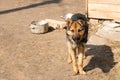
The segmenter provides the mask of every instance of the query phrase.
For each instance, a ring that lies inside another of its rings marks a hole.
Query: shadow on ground
[[[100,68],[104,73],[108,73],[115,65],[117,62],[114,62],[114,54],[111,49],[112,48],[106,45],[89,45],[86,47],[91,48],[86,52],[86,56],[88,56],[93,55],[93,56],[90,60],[89,62],[84,68],[85,71],[89,71],[96,68]]]
[[[27,9],[36,7],[44,5],[54,3],[58,3],[62,1],[60,0],[46,0],[43,2],[37,3],[29,5],[16,8],[7,10],[0,11],[0,14],[5,14],[18,11]]]

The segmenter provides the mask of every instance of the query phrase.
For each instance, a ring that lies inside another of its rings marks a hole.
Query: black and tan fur
[[[71,63],[72,61],[73,67],[73,75],[75,75],[79,73],[82,74],[86,74],[83,69],[83,60],[85,57],[85,45],[87,41],[88,33],[88,26],[86,17],[84,15],[77,13],[79,14],[74,14],[71,19],[69,19],[65,22],[67,22],[67,28],[66,35],[67,39],[68,51],[68,63]]]

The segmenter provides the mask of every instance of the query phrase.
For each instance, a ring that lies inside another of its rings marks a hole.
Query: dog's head
[[[85,30],[85,26],[84,28],[85,22],[86,21],[80,20],[80,19],[76,21],[71,21],[73,20],[69,19],[67,21],[67,33],[70,37],[71,35],[71,37],[76,44],[80,43],[84,36]]]

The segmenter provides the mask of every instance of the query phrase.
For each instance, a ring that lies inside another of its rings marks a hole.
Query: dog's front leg
[[[86,74],[86,73],[83,69],[83,62],[84,52],[84,48],[83,47],[79,47],[78,52],[78,63],[79,73],[82,74]]]
[[[72,60],[73,70],[72,74],[74,75],[78,74],[78,68],[76,56],[75,51],[73,49],[69,49],[69,53],[70,55]]]
[[[72,46],[70,42],[69,41],[67,42],[68,46],[68,62],[72,62],[73,68],[73,73],[72,71],[73,75],[79,74],[78,73],[78,68],[76,56],[75,50]]]
[[[70,52],[68,52],[68,56],[67,60],[69,64],[72,63],[72,60]]]

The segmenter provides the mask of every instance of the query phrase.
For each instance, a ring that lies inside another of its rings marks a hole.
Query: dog
[[[86,73],[83,69],[83,59],[86,58],[85,53],[85,44],[87,43],[88,39],[88,30],[87,17],[86,19],[85,15],[78,13],[76,14],[75,14],[70,18],[66,20],[66,35],[67,39],[68,51],[68,63],[72,63],[73,67],[73,71],[72,74],[75,75],[79,73],[82,74],[86,74]]]

